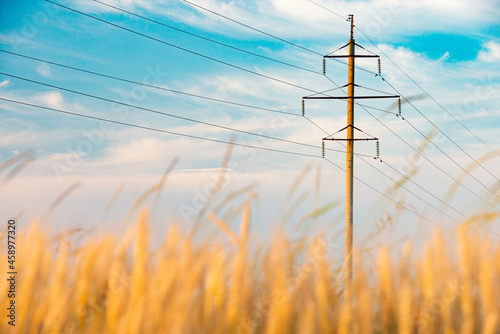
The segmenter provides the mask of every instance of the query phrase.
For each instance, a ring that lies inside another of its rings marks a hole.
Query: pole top
[[[351,40],[355,39],[353,38],[354,30],[354,16],[353,14],[349,14],[348,17],[347,21],[351,22]]]

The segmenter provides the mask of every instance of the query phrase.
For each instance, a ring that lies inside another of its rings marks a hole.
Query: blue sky
[[[223,104],[96,76],[1,52],[0,72],[131,105],[255,133],[320,146],[324,133],[300,115],[301,98],[311,92],[231,67],[154,41],[43,1],[1,2],[0,46],[3,50],[163,88],[297,114],[296,116]],[[227,145],[154,132],[70,116],[0,100],[0,114],[3,139],[0,144],[0,161],[5,161],[30,149],[29,162],[12,180],[8,176],[15,165],[0,170],[2,202],[9,216],[19,215],[27,222],[41,220],[50,227],[86,226],[116,229],[124,224],[135,201],[160,179],[168,165],[177,157],[178,161],[157,202],[154,196],[145,201],[157,226],[176,220],[189,227],[218,176]],[[382,51],[426,91],[490,147],[500,149],[498,95],[500,80],[500,39],[499,30],[500,4],[496,1],[422,1],[418,2],[378,1],[317,1],[341,16],[354,13],[356,26],[376,44],[377,48],[356,29],[356,42],[379,55]],[[313,210],[335,202],[335,208],[325,216],[302,224],[302,230],[342,230],[344,173],[320,158],[321,150],[237,133],[236,143],[314,155],[318,159],[235,146],[223,188],[208,210],[213,210],[237,189],[245,189],[216,213],[235,221],[241,204],[252,202],[255,233],[266,235],[286,219],[290,230]],[[324,55],[348,42],[349,25],[345,20],[305,0],[231,1],[196,0],[192,2]],[[182,1],[113,1],[103,2],[216,41],[321,73],[322,57],[218,17]],[[0,74],[0,97],[153,128],[230,142],[233,132],[95,99]],[[246,69],[319,92],[336,87],[324,76],[242,53],[106,7],[94,1],[57,1],[58,3],[163,41]],[[444,110],[423,92],[384,55],[381,68],[385,79],[413,103],[417,110],[403,103],[403,114],[422,134],[429,134],[433,126],[418,113],[422,112],[460,147],[438,134],[433,140],[453,161],[437,149],[428,148],[425,153],[430,160],[456,178],[472,161],[463,150],[476,159],[492,152],[458,123],[449,121]],[[424,139],[399,117],[379,111],[371,111],[383,125],[360,108],[356,109],[356,126],[381,139],[382,160],[404,173],[411,165],[413,151],[386,128],[386,126],[416,148]],[[497,205],[499,200],[480,185],[493,186],[497,180],[499,155],[485,161],[484,168],[475,167],[462,183],[470,190],[461,187],[448,203],[469,217],[483,208],[485,201]],[[380,220],[397,210],[373,190],[358,182],[356,186],[356,227],[361,235],[368,235]],[[345,101],[307,101],[306,116],[330,134],[345,126]],[[425,160],[411,179],[442,200],[453,182]],[[390,195],[439,226],[452,230],[457,223],[404,190]],[[372,164],[388,175],[394,174],[391,168],[368,157],[368,163],[356,159],[355,175],[383,193],[394,184],[372,168]],[[409,237],[426,233],[435,226],[406,211],[393,235]],[[356,79],[360,85],[395,94],[391,87],[371,73],[357,70]],[[458,221],[464,218],[413,184],[406,183],[407,188]],[[327,76],[338,85],[346,84],[347,66],[331,61],[327,63]],[[374,156],[374,143],[357,143],[356,152]],[[47,211],[56,198],[67,189],[75,189],[54,210]],[[327,151],[327,159],[344,167],[344,154]],[[377,71],[375,60],[359,60],[358,65],[371,71]],[[391,101],[362,101],[369,106],[387,109]],[[328,142],[327,147],[343,151],[339,144]],[[118,195],[110,210],[106,209],[118,190]],[[360,88],[359,94],[370,92]]]

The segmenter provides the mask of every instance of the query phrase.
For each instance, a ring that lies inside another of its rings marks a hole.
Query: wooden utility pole
[[[353,260],[353,202],[354,156],[354,141],[366,141],[373,140],[377,141],[377,152],[376,159],[379,159],[379,149],[378,138],[373,137],[369,138],[355,138],[354,131],[364,132],[354,126],[354,105],[356,99],[396,98],[400,98],[400,95],[360,96],[354,96],[355,86],[355,58],[368,58],[373,57],[378,58],[378,75],[381,75],[380,68],[380,56],[373,54],[355,54],[355,46],[361,47],[355,42],[354,35],[354,17],[351,13],[347,19],[350,23],[350,38],[349,43],[338,49],[339,50],[349,46],[349,55],[331,55],[331,53],[323,57],[323,74],[326,75],[326,58],[348,58],[348,84],[342,87],[347,87],[347,96],[339,97],[335,97],[324,94],[313,94],[322,96],[309,96],[303,97],[302,103],[304,115],[305,111],[304,100],[309,99],[336,99],[347,100],[347,126],[336,132],[337,133],[346,130],[347,134],[347,138],[343,139],[335,138],[331,135],[323,139],[322,145],[323,149],[323,157],[325,156],[324,145],[324,140],[341,141],[346,141],[347,145],[346,164],[346,194],[345,217],[345,238],[344,295],[347,301],[350,302],[351,294],[351,285],[353,273]]]
[[[351,32],[349,44],[348,87],[347,114],[347,140],[346,169],[346,195],[345,218],[345,289],[349,289],[352,278],[352,258],[353,236],[353,184],[354,166],[353,162],[354,154],[354,109],[355,55],[354,28],[354,22],[353,15],[349,15],[349,19],[351,23]]]

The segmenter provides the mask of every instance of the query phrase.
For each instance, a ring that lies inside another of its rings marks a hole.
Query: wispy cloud
[[[439,1],[426,0],[417,2],[413,1],[388,0],[352,1],[343,0],[327,1],[316,0],[318,3],[343,16],[351,13],[355,15],[360,28],[377,35],[382,33],[387,37],[409,33],[416,34],[424,32],[455,32],[467,33],[470,26],[487,25],[498,21],[500,6],[487,0],[471,1],[462,0],[454,1],[449,0]],[[245,1],[193,0],[193,3],[265,31],[289,38],[323,38],[327,36],[345,35],[346,24],[342,19],[307,1],[263,0]],[[173,20],[227,35],[255,35],[256,31],[251,31],[200,9],[187,3],[175,2],[132,0],[121,1],[117,0],[104,0],[102,1],[127,10],[148,11],[154,9],[154,15],[166,16]],[[91,12],[117,12],[110,8],[96,3],[84,4],[79,1],[74,4]]]
[[[1,82],[0,83],[0,89],[3,87],[7,86],[8,84],[9,86],[10,81],[7,79]]]
[[[46,105],[53,108],[62,108],[63,101],[63,97],[61,93],[57,91],[53,91],[51,92],[43,93],[36,96],[36,99],[42,102]]]
[[[46,78],[49,78],[51,75],[51,70],[49,66],[45,63],[42,63],[41,65],[37,67],[37,72],[41,75]]]

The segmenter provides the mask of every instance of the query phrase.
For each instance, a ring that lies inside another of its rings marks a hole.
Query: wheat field
[[[400,254],[392,255],[384,245],[373,251],[374,258],[364,257],[360,251],[355,251],[352,305],[345,301],[341,255],[331,247],[329,238],[320,235],[297,243],[278,233],[269,244],[255,248],[249,245],[249,208],[245,207],[238,231],[234,231],[214,215],[209,218],[221,230],[228,241],[194,240],[193,235],[174,227],[169,230],[161,246],[152,249],[147,213],[143,212],[124,237],[119,238],[111,234],[86,238],[75,244],[72,240],[73,231],[53,237],[36,223],[18,235],[19,269],[16,303],[18,308],[15,331],[2,320],[1,333],[492,333],[500,333],[500,246],[463,226],[457,230],[457,242],[452,245],[437,231],[420,252],[413,251],[410,243],[405,244]],[[1,293],[0,305],[8,305],[7,294]],[[8,282],[1,280],[2,291],[6,291]]]

